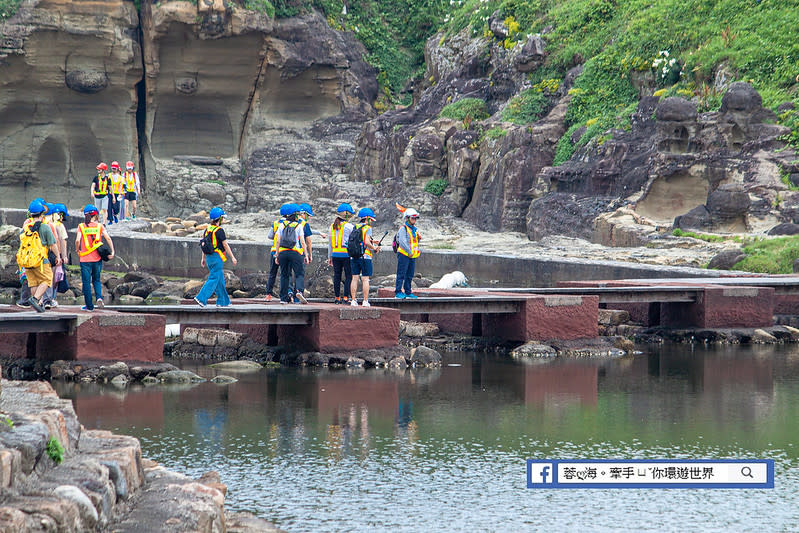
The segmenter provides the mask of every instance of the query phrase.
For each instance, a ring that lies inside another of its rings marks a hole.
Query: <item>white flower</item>
[[[667,50],[665,51],[663,51],[664,56],[667,57],[669,56],[669,51]]]
[[[669,65],[672,66],[674,65],[676,61],[675,59],[671,59],[669,62]]]

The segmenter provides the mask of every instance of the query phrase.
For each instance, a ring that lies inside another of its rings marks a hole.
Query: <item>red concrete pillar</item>
[[[320,308],[309,326],[279,326],[278,331],[279,344],[298,344],[320,352],[332,352],[391,347],[398,345],[400,314],[398,309],[339,306],[330,305]]]
[[[681,327],[721,328],[740,327],[752,328],[773,326],[773,319],[775,303],[774,289],[761,287],[731,287],[713,286],[704,288],[703,292],[694,303],[664,304],[661,309],[661,322],[664,326]]]
[[[482,332],[484,336],[494,336],[513,341],[544,340],[567,340],[598,337],[598,296],[525,295],[520,313],[510,314],[482,314]]]

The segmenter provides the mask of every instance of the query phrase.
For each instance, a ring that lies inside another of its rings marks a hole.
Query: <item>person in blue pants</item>
[[[398,231],[395,238],[397,245],[397,269],[396,274],[395,297],[400,299],[409,298],[414,299],[418,297],[412,293],[412,281],[414,276],[416,260],[420,255],[419,241],[421,237],[416,226],[419,214],[415,209],[408,208],[403,213],[404,224]]]
[[[237,260],[229,246],[224,231],[221,227],[226,214],[220,207],[214,207],[210,212],[210,224],[203,235],[210,244],[211,254],[204,250],[201,264],[209,268],[209,276],[199,293],[194,299],[196,303],[202,307],[206,307],[209,298],[215,293],[217,297],[216,307],[227,307],[231,305],[230,299],[227,293],[223,268],[223,264],[230,258],[235,267]]]

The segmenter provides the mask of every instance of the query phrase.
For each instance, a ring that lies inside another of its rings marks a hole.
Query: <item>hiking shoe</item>
[[[17,306],[21,308],[29,309],[31,306],[31,304],[27,300],[23,301],[20,301],[16,303]]]
[[[136,219],[136,215],[134,213],[132,216],[132,219]]]
[[[92,312],[94,310],[92,309],[87,308],[87,306],[83,305],[85,306],[81,306],[81,310],[84,311]]]
[[[405,299],[406,297],[406,295],[405,294],[400,292],[395,294],[395,298],[400,299]]]
[[[358,306],[358,302],[357,299],[353,299],[350,304],[352,306],[356,307]]]
[[[199,301],[197,297],[194,298],[195,303],[201,307],[201,308],[205,308],[206,306],[206,304]]]
[[[33,307],[37,312],[41,313],[46,312],[44,308],[37,299],[31,296],[28,301],[28,302],[32,308]]]
[[[368,300],[364,300],[362,304],[363,307],[371,307],[370,302],[369,304]]]
[[[114,216],[114,221],[115,223],[119,223],[118,217],[116,216]]]
[[[342,303],[342,301],[340,297],[336,297],[334,303],[334,304],[338,304],[337,305]]]
[[[55,300],[51,300],[50,303],[52,307],[59,307],[59,305],[57,301]]]
[[[273,295],[271,294],[267,294],[265,298],[266,301],[269,302],[273,300]]]
[[[407,294],[406,293],[405,298],[410,299],[419,299],[417,298],[419,297],[414,294]]]
[[[43,302],[43,306],[45,310],[48,310],[52,308],[52,303],[49,301],[48,301],[44,303]]]
[[[304,295],[300,292],[299,291],[296,295],[296,299],[299,303],[304,304],[308,304],[308,302]]]
[[[104,308],[104,302],[102,298],[98,298],[95,302],[95,306],[100,309]]]

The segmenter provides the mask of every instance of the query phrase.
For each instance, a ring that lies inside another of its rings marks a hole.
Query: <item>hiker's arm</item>
[[[304,238],[306,246],[305,249],[306,256],[306,260],[307,264],[312,262],[312,248],[311,241],[310,237],[306,237]]]
[[[379,252],[381,247],[369,236],[367,235],[366,237],[365,244],[369,249],[375,252]]]
[[[226,254],[230,257],[234,266],[237,265],[237,260],[232,251],[228,243],[227,239],[225,239],[222,244]]]
[[[55,243],[48,246],[49,250],[56,256],[56,265],[62,264],[62,263],[59,246],[57,241],[57,239]]]

